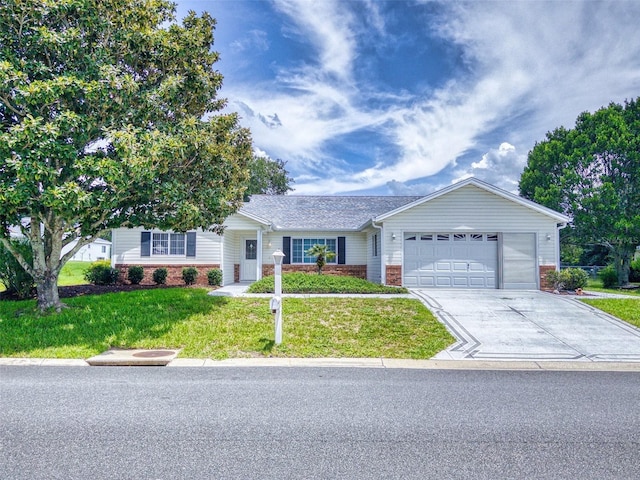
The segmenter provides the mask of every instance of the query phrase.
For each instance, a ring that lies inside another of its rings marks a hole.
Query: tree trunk
[[[632,257],[635,251],[635,245],[629,244],[617,246],[614,257],[616,265],[616,269],[618,277],[618,285],[621,287],[625,286],[629,284],[630,269]]]
[[[48,272],[41,278],[36,279],[37,296],[38,308],[42,311],[54,308],[59,312],[64,305],[60,302],[57,283],[58,275]]]

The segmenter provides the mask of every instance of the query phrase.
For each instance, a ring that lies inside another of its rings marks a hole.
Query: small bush
[[[566,290],[575,290],[586,287],[588,282],[589,277],[586,271],[580,268],[568,268],[560,272],[560,278],[563,283]]]
[[[601,270],[598,274],[603,284],[603,288],[610,288],[618,285],[618,278],[616,269],[613,265],[609,265]]]
[[[222,271],[219,269],[212,269],[207,272],[207,274],[208,284],[212,286],[220,286],[222,282]]]
[[[630,276],[629,277],[630,281],[635,282],[640,282],[640,258],[637,259],[631,262]]]
[[[559,271],[551,271],[546,274],[546,281],[556,290],[575,290],[586,287],[589,279],[587,272],[580,268],[569,268]]]
[[[137,285],[140,284],[144,277],[144,270],[142,266],[130,266],[128,269],[127,277],[131,284]]]
[[[166,284],[167,277],[168,275],[168,271],[166,268],[162,267],[157,269],[153,272],[152,276],[154,283],[158,285],[162,285]]]
[[[21,299],[29,298],[33,296],[35,286],[34,281],[30,274],[26,272],[11,253],[0,243],[0,281],[5,287],[9,295],[16,298]],[[14,248],[18,250],[29,264],[32,264],[32,252],[30,244],[27,239],[16,239],[11,241]]]
[[[112,285],[117,282],[120,273],[118,269],[112,268],[109,260],[100,260],[94,262],[90,265],[85,273],[85,279],[90,283],[96,285]]]
[[[546,273],[545,278],[548,285],[555,290],[560,290],[564,287],[560,278],[560,271],[553,270]]]
[[[197,269],[194,267],[185,267],[182,271],[182,278],[186,285],[191,285],[195,284],[198,273]]]

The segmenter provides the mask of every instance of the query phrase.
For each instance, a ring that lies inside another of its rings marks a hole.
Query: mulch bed
[[[59,295],[60,298],[69,298],[87,295],[96,295],[108,293],[133,291],[140,290],[175,288],[185,288],[185,285],[134,285],[128,284],[106,285],[99,285],[85,284],[87,285],[63,286],[58,287]],[[18,300],[11,295],[8,295],[7,292],[0,292],[0,300]]]
[[[175,288],[178,286],[156,285],[135,285],[127,284],[105,285],[99,285],[85,284],[87,285],[63,286],[58,287],[60,298],[69,298],[86,295],[96,295],[108,293],[155,289],[164,288]]]

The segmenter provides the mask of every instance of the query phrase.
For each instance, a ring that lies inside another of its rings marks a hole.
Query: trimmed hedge
[[[162,267],[158,268],[153,272],[152,277],[154,282],[158,285],[162,285],[166,284],[167,277],[168,275],[168,271],[166,268]]]

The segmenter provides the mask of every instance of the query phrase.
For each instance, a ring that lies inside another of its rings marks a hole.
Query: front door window
[[[257,258],[257,240],[251,240],[247,239],[249,240],[245,240],[245,259],[248,260],[256,260]]]

